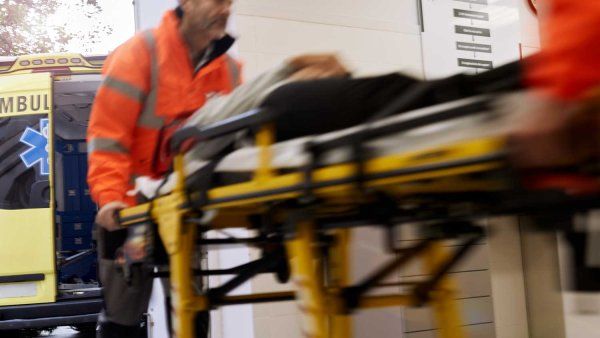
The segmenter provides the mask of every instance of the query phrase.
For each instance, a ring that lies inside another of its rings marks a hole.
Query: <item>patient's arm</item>
[[[195,126],[197,127],[211,124],[245,112],[257,107],[262,101],[273,89],[282,84],[294,73],[294,68],[287,64],[283,64],[278,67],[264,73],[252,80],[243,84],[227,95],[215,97],[211,99],[201,108],[192,115],[186,122],[184,126]]]
[[[315,54],[313,55],[303,55],[292,58],[281,65],[269,71],[238,87],[230,94],[213,98],[191,116],[182,127],[201,127],[244,113],[254,108],[258,108],[265,98],[276,88],[291,81],[310,80],[347,76],[349,72],[334,54]],[[195,147],[187,153],[186,158],[208,158],[222,150],[235,139],[235,134],[231,136],[203,143]]]
[[[291,58],[279,66],[262,74],[250,81],[238,87],[230,94],[213,98],[209,101],[186,121],[185,126],[201,126],[220,121],[233,116],[238,115],[257,107],[272,90],[288,82],[340,77],[349,75],[349,71],[334,54],[308,54]]]

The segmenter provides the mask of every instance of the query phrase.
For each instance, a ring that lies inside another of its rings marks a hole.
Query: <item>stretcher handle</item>
[[[205,126],[198,127],[194,126],[185,127],[176,132],[173,136],[170,142],[171,153],[179,153],[183,151],[182,146],[188,142],[202,142],[207,141],[243,130],[258,127],[266,123],[274,121],[279,115],[274,110],[264,109],[254,109],[245,113]]]

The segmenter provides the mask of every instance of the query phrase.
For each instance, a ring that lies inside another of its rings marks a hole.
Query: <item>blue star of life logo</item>
[[[21,154],[19,154],[24,164],[29,168],[38,163],[40,164],[40,175],[49,175],[49,171],[48,140],[48,119],[40,119],[40,131],[27,127],[20,139],[21,142],[28,145],[29,149]]]

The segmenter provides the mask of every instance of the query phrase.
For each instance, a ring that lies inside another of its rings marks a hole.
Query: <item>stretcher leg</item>
[[[206,297],[197,295],[194,286],[194,277],[192,263],[192,258],[194,254],[197,228],[196,224],[189,224],[184,221],[186,211],[180,207],[185,204],[185,178],[182,154],[174,158],[174,168],[177,175],[177,184],[171,195],[153,202],[151,211],[158,224],[161,239],[169,256],[172,315],[172,322],[173,338],[190,338],[195,337],[195,317],[198,311],[207,310],[208,304]]]
[[[456,299],[456,288],[452,279],[446,276],[441,280],[436,289],[431,292],[431,303],[438,327],[440,338],[467,338],[463,327],[459,308]],[[431,248],[425,253],[425,264],[430,274],[444,261],[447,256],[444,248],[441,242],[439,241],[432,244]]]
[[[191,265],[193,252],[195,245],[195,234],[196,230],[194,225],[181,224],[176,231],[177,240],[180,244],[178,250],[170,255],[170,272],[171,288],[172,310],[173,336],[179,338],[190,338],[194,337],[194,319],[197,311],[197,307],[193,300],[197,299],[194,289],[193,283],[194,279]]]
[[[290,256],[292,275],[293,280],[297,287],[298,307],[299,305],[302,315],[302,325],[304,336],[308,338],[328,338],[327,311],[327,302],[320,271],[316,268],[316,264],[318,257],[317,250],[314,246],[315,241],[314,226],[311,222],[303,221],[297,224],[296,235],[293,239],[287,241],[286,246]]]
[[[349,249],[350,243],[350,230],[345,229],[335,231],[334,235],[336,240],[331,250],[330,261],[330,268],[329,285],[333,290],[338,290],[350,284],[350,253]],[[330,316],[331,334],[331,338],[352,338],[351,317],[348,315],[340,313],[340,311],[336,311]]]

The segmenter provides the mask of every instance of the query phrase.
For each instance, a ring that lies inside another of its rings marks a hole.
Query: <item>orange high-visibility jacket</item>
[[[189,56],[189,49],[178,30],[181,12],[171,11],[166,13],[158,27],[137,35],[116,49],[109,57],[103,69],[104,80],[97,92],[91,114],[87,137],[89,162],[88,181],[92,198],[101,206],[112,201],[123,201],[133,205],[134,199],[126,196],[126,192],[132,188],[133,178],[140,175],[154,175],[153,160],[159,146],[161,130],[173,122],[186,117],[202,106],[209,97],[215,94],[228,93],[241,81],[239,64],[225,53],[234,42],[229,36],[214,42],[208,63],[197,71]]]
[[[542,52],[534,57],[527,65],[527,80],[529,85],[541,89],[553,97],[568,100],[576,100],[586,95],[586,93],[595,87],[600,86],[600,0],[547,0],[543,3],[545,11],[540,12],[542,42]]]

